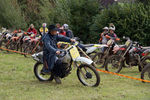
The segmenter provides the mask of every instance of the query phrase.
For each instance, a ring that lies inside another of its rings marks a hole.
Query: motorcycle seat
[[[87,47],[91,47],[95,45],[93,44],[85,44],[82,46]]]

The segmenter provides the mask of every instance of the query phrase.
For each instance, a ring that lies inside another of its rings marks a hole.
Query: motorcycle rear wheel
[[[103,56],[103,53],[99,52],[95,54],[92,59],[96,64],[97,65],[101,66],[103,69],[105,62],[105,60]]]
[[[7,40],[1,40],[0,43],[0,47],[6,46],[5,45],[7,42]]]
[[[97,72],[95,68],[90,65],[86,64],[82,64],[78,67],[77,71],[77,75],[79,80],[84,86],[97,87],[100,83],[100,76],[98,72]]]
[[[36,77],[39,81],[52,81],[54,79],[54,75],[53,74],[47,75],[45,75],[41,74],[41,71],[43,67],[43,64],[39,62],[37,62],[34,66],[34,73]]]

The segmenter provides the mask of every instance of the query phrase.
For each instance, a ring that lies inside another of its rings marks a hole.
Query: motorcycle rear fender
[[[150,49],[145,50],[142,54],[142,56],[146,56],[150,54]]]
[[[150,53],[150,49],[148,49],[143,52],[144,53]]]
[[[79,57],[74,61],[78,61],[76,62],[81,61],[83,63],[89,64],[89,65],[93,63],[94,62],[90,59],[83,57]]]

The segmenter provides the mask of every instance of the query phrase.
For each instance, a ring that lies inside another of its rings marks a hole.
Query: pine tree
[[[1,3],[0,9],[0,13],[1,11],[0,16],[0,22],[1,26],[9,28],[20,28],[20,27],[24,28],[26,27],[26,23],[24,19],[21,14],[21,11],[17,3],[16,4],[16,0],[0,0],[0,5]]]

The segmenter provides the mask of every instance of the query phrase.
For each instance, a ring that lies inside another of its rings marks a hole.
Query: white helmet
[[[102,28],[105,30],[109,30],[109,28],[107,27]]]
[[[109,30],[111,30],[115,31],[115,27],[109,27]]]
[[[42,26],[45,27],[48,25],[45,23],[43,23]]]
[[[69,25],[67,24],[65,24],[63,25],[64,29],[69,29]]]

